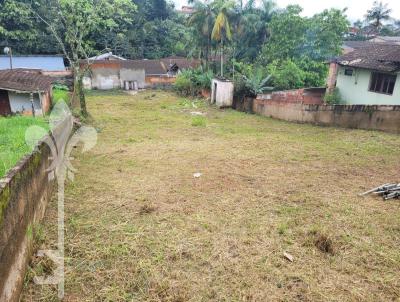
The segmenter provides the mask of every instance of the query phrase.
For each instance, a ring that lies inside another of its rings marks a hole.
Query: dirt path
[[[400,201],[385,203],[378,199],[357,197],[357,193],[379,184],[399,179],[400,137],[381,133],[297,125],[231,111],[221,111],[179,98],[172,94],[156,91],[134,95],[93,93],[89,98],[89,107],[99,131],[99,142],[95,149],[86,154],[77,154],[75,164],[78,171],[73,182],[66,187],[66,301],[396,301],[400,296]],[[50,263],[34,259],[26,280],[23,301],[55,301],[55,290],[48,286],[38,287],[31,282],[34,275],[49,271]],[[55,201],[48,208],[44,226],[37,236],[38,246],[45,248],[55,247]],[[293,264],[282,257],[285,250],[294,256]],[[193,111],[206,113],[205,117],[190,115]],[[199,178],[192,177],[196,172],[203,173]]]

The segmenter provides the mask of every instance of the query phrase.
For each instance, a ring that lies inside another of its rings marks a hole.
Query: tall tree
[[[82,81],[84,75],[90,63],[88,59],[91,52],[93,52],[92,43],[89,38],[91,33],[95,32],[99,27],[111,30],[118,25],[113,17],[117,15],[125,19],[126,22],[130,22],[130,17],[137,7],[129,0],[50,0],[51,4],[48,8],[46,16],[40,14],[35,7],[29,7],[36,15],[47,27],[59,44],[73,71],[74,75],[74,99],[79,99],[82,116],[88,115]]]
[[[263,0],[260,6],[257,6],[255,0],[250,0],[243,8],[239,7],[237,12],[239,19],[236,25],[236,34],[234,37],[235,50],[235,60],[244,60],[252,63],[258,55],[263,45],[267,40],[269,36],[269,24],[276,11],[276,2],[269,0]]]
[[[38,39],[38,29],[35,25],[35,18],[30,10],[26,10],[23,2],[19,2],[12,0],[5,0],[0,2],[0,47],[7,46],[11,46],[13,49],[16,48],[17,52],[23,52],[33,48]],[[20,45],[20,41],[24,41],[24,45]]]
[[[208,3],[204,3],[201,1],[192,1],[195,12],[193,14],[188,20],[188,24],[194,28],[193,37],[196,41],[197,46],[201,49],[200,54],[200,58],[202,58],[205,64],[207,70],[209,65],[210,52],[212,44],[211,37],[212,31],[215,21],[216,16],[212,6]]]
[[[367,21],[371,22],[371,26],[372,24],[377,30],[381,29],[383,25],[382,21],[386,21],[391,19],[390,15],[392,11],[392,10],[388,8],[388,4],[383,4],[382,2],[374,1],[373,6],[372,8],[367,11],[366,17]]]
[[[235,4],[234,1],[224,1],[216,1],[214,4],[218,10],[218,14],[215,21],[211,36],[212,39],[220,43],[221,51],[221,77],[223,77],[224,71],[224,45],[225,41],[231,41],[232,37],[231,29],[228,17],[228,10],[233,8]]]

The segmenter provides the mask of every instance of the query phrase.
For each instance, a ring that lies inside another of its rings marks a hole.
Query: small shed
[[[232,107],[233,104],[234,86],[233,82],[225,79],[217,79],[217,78],[212,80],[211,95],[211,103],[214,104],[214,103],[220,108],[228,107]]]
[[[15,70],[8,70],[0,71],[0,115],[22,114],[25,115],[43,115],[50,111],[52,94],[52,78],[44,75],[40,71],[34,70],[17,69]]]

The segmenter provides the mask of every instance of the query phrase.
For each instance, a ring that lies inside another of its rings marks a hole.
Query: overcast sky
[[[299,4],[304,10],[304,15],[311,16],[327,8],[331,8],[332,7],[342,9],[346,7],[348,8],[347,15],[351,21],[355,21],[358,19],[363,19],[366,12],[373,4],[374,0],[275,0],[279,7],[285,7],[290,4]],[[392,17],[396,19],[400,19],[400,0],[387,0],[382,3],[387,3],[392,10]],[[172,0],[176,3],[176,7],[179,8],[187,3],[187,0]]]

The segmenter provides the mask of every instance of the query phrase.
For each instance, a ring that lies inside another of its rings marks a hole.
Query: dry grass
[[[79,171],[74,182],[68,185],[66,193],[66,301],[399,301],[400,291],[400,202],[358,197],[357,193],[380,184],[399,180],[400,137],[384,133],[319,127],[293,124],[227,110],[223,111],[180,99],[169,93],[152,91],[132,96],[115,93],[93,93],[89,98],[89,107],[100,133],[97,148],[86,154],[76,154],[75,166]],[[34,286],[29,280],[36,270],[34,261],[24,289],[23,301],[55,301],[54,288]],[[47,210],[43,248],[55,247],[55,202]],[[192,110],[206,113],[200,126],[193,122]],[[294,262],[287,261],[282,255],[285,251],[294,256]],[[195,172],[203,173],[200,178],[192,177]]]

